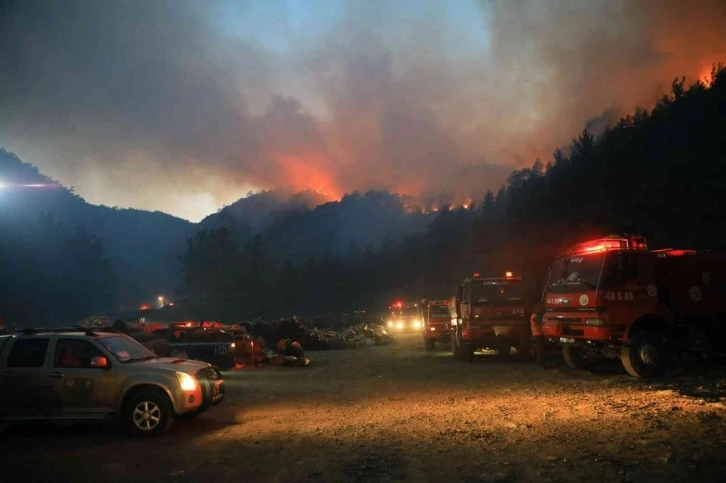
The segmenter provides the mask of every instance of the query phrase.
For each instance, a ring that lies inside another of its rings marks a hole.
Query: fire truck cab
[[[422,316],[422,307],[419,303],[396,301],[389,308],[389,314],[387,322],[387,327],[390,331],[400,333],[412,333],[420,331],[423,325]]]
[[[437,300],[428,302],[426,305],[423,328],[423,334],[424,344],[427,351],[432,351],[435,347],[435,342],[450,344],[451,334],[451,322],[452,320],[449,307],[450,304],[449,300]]]
[[[721,322],[726,312],[726,259],[690,250],[669,249],[650,251],[642,237],[611,236],[576,245],[555,260],[544,293],[545,313],[543,320],[543,333],[551,341],[561,345],[564,359],[569,366],[576,369],[590,369],[600,358],[619,358],[629,375],[640,378],[655,377],[663,373],[674,350],[688,354],[711,352],[726,338],[726,324]]]
[[[528,353],[531,340],[531,332],[528,307],[521,278],[513,276],[512,272],[507,272],[504,277],[482,278],[477,274],[463,281],[457,289],[457,295],[453,300],[455,305],[452,335],[452,351],[455,357],[471,362],[477,349],[497,350],[502,357],[509,357],[513,345],[521,353]]]

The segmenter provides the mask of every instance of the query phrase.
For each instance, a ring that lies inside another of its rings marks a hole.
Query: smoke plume
[[[295,190],[316,189],[333,199],[353,190],[386,189],[409,194],[431,193],[456,199],[479,198],[486,189],[496,189],[513,169],[548,159],[553,149],[567,143],[585,125],[600,131],[619,115],[637,106],[650,107],[676,76],[704,77],[713,63],[726,60],[726,3],[722,0],[639,0],[542,1],[538,0],[482,0],[477,3],[347,1],[331,15],[331,2],[305,2],[307,12],[294,11],[283,2],[100,0],[47,1],[11,0],[1,5],[0,144],[95,203],[161,210],[196,220],[252,190],[284,186]]]

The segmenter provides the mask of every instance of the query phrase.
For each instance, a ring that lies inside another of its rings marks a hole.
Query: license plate
[[[569,338],[560,338],[560,343],[575,343],[575,339]]]

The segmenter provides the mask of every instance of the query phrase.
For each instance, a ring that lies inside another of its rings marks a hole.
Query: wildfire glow
[[[340,191],[336,188],[334,180],[326,173],[324,168],[325,162],[317,156],[283,156],[278,160],[278,164],[281,169],[286,184],[295,191],[301,191],[312,189],[318,193],[324,195],[328,201],[340,200],[341,196]]]
[[[699,74],[697,79],[707,86],[710,86],[712,80],[711,78],[712,68],[711,64],[700,69]]]

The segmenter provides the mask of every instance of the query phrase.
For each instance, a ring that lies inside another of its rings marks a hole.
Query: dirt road
[[[726,379],[722,368],[718,374],[672,376],[656,383],[645,383],[629,378],[616,369],[603,368],[598,374],[570,372],[554,361],[546,370],[529,363],[499,361],[493,356],[479,356],[473,365],[453,360],[448,351],[425,352],[418,336],[400,337],[394,345],[309,354],[314,363],[306,368],[267,368],[226,374],[228,397],[222,404],[193,421],[177,422],[162,439],[142,441],[122,436],[118,428],[109,425],[5,427],[0,445],[2,474],[24,475],[23,481],[114,482],[212,482],[437,481],[719,481],[726,470]]]

